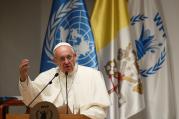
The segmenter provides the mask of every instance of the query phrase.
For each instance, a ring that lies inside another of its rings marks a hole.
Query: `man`
[[[63,42],[56,45],[53,51],[54,55],[54,61],[57,67],[41,73],[33,82],[28,75],[29,63],[29,59],[23,59],[19,65],[20,77],[20,81],[19,86],[22,97],[25,104],[28,105],[34,98],[45,86],[52,79],[56,73],[59,73],[59,76],[55,78],[52,82],[38,97],[32,104],[31,106],[33,106],[39,102],[44,101],[48,101],[54,104],[57,108],[63,106],[67,104],[66,91],[66,76],[68,84],[67,87],[68,105],[71,111],[71,112],[83,114],[93,119],[104,119],[106,116],[107,109],[110,103],[109,101],[109,97],[107,92],[102,74],[98,71],[94,69],[87,67],[81,66],[76,63],[76,54],[71,45],[67,43]]]

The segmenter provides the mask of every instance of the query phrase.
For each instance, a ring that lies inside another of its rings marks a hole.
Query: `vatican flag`
[[[99,69],[103,72],[105,79],[107,87],[111,100],[111,104],[108,115],[108,119],[126,119],[139,112],[145,107],[144,103],[142,83],[138,74],[139,74],[136,56],[136,54],[133,49],[130,37],[129,28],[129,20],[127,8],[127,4],[125,0],[96,0],[95,4],[91,18],[91,22],[92,28],[94,35],[97,53],[98,57]]]

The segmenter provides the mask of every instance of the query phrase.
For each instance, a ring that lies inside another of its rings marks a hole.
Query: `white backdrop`
[[[32,79],[39,73],[39,69],[41,53],[41,49],[43,42],[51,5],[51,0],[16,0],[14,1],[0,0],[0,52],[1,56],[0,61],[0,77],[1,75],[0,84],[0,96],[10,96],[19,95],[18,86],[18,64],[22,58],[29,58],[31,62],[30,65],[30,72]],[[177,119],[179,119],[179,95],[177,95],[177,91],[179,91],[179,80],[177,76],[179,73],[179,63],[176,61],[179,61],[179,53],[177,53],[179,50],[179,25],[178,20],[179,22],[179,16],[176,11],[179,11],[179,0],[161,0],[163,9],[164,17],[168,32],[170,51],[171,61],[173,76],[173,81],[175,88],[175,95],[177,111],[178,115],[177,114]],[[90,13],[91,13],[93,5],[94,0],[85,0]]]

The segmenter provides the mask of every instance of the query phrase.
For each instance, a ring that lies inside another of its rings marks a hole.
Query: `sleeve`
[[[27,105],[29,105],[36,95],[38,94],[39,90],[33,83],[33,81],[31,81],[31,80],[28,76],[28,79],[23,82],[22,83],[19,79],[19,90],[22,97],[23,102]],[[39,102],[40,102],[41,99],[40,96],[34,101],[35,102],[31,105],[30,106],[32,107]]]
[[[104,119],[107,115],[107,108],[101,107],[98,105],[94,106],[92,106],[88,109],[86,109],[86,110],[81,112],[81,114],[82,114],[86,115],[92,119]]]

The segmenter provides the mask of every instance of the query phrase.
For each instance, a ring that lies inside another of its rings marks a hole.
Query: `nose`
[[[64,60],[65,64],[66,64],[70,63],[69,62],[68,58],[65,58],[65,62]]]

